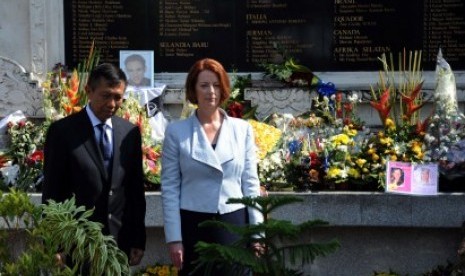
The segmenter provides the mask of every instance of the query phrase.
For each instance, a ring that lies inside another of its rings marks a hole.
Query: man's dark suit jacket
[[[84,108],[78,113],[64,118],[52,124],[48,131],[44,151],[44,182],[42,200],[44,204],[49,198],[60,202],[75,195],[77,206],[84,205],[87,209],[96,208],[90,220],[104,224],[103,234],[112,234],[117,241],[120,248],[128,254],[130,248],[137,248],[145,250],[146,233],[145,228],[145,215],[146,205],[144,192],[143,179],[141,137],[138,127],[117,116],[112,116],[113,142],[113,155],[111,180],[104,167],[102,155],[97,145],[92,124]]]

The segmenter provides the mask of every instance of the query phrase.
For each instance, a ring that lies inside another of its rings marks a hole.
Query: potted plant
[[[62,203],[58,203],[51,201],[47,204],[35,205],[30,201],[28,195],[23,191],[11,189],[9,193],[0,194],[0,216],[3,220],[5,227],[0,230],[0,274],[13,275],[77,275],[82,264],[90,264],[90,275],[130,275],[127,257],[117,246],[113,237],[103,235],[101,231],[103,225],[88,220],[93,210],[87,210],[82,206],[76,207],[74,197]],[[73,263],[72,267],[67,266],[60,257],[65,255],[69,256]],[[18,251],[18,244],[22,245]]]

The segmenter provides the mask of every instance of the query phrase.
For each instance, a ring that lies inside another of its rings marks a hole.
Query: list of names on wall
[[[135,0],[131,1],[115,0],[65,0],[65,27],[66,61],[68,65],[75,65],[87,56],[92,40],[102,52],[102,60],[118,64],[119,50],[154,50],[155,72],[185,72],[198,58],[211,57],[220,60],[229,70],[248,71],[261,71],[260,63],[279,62],[285,56],[291,56],[315,71],[369,71],[381,69],[378,58],[383,53],[397,53],[406,50],[422,50],[424,70],[434,70],[436,55],[440,46],[446,58],[455,70],[465,70],[465,0],[391,0],[335,0],[327,1],[305,0],[203,0]]]
[[[232,1],[200,1],[178,0],[160,0],[155,11],[157,15],[157,38],[155,48],[158,50],[156,54],[160,59],[170,58],[181,59],[192,59],[210,52],[211,49],[217,50],[228,46],[226,44],[228,37],[232,37],[232,22],[234,14],[230,12],[223,13],[220,9],[220,5],[230,6]],[[183,65],[184,70],[186,65]]]
[[[382,38],[379,32],[382,32],[385,37],[389,38],[390,32],[386,30],[385,23],[390,21],[396,14],[397,9],[391,1],[376,1],[364,2],[353,0],[344,1],[340,0],[336,0],[334,4],[334,9],[333,24],[334,28],[333,33],[333,62],[346,64],[351,63],[358,63],[375,62],[377,56],[383,53],[391,51],[391,42]],[[398,39],[398,35],[390,37],[393,39]]]
[[[112,25],[130,24],[132,20],[133,16],[125,11],[124,7],[120,1],[79,0],[79,1],[68,1],[71,12],[70,20],[66,23],[71,24],[71,31],[68,24],[66,32],[71,32],[72,36],[67,42],[70,42],[71,46],[67,45],[66,49],[72,57],[73,63],[84,60],[88,55],[92,42],[95,42],[107,62],[118,62],[118,55],[111,49],[126,49],[129,45],[129,39],[123,32],[119,32],[112,28]]]
[[[445,54],[448,62],[464,64],[465,58],[465,2],[462,0],[429,0],[424,2],[424,12],[423,47],[425,54],[425,59],[428,61],[434,61],[439,47],[445,49]]]

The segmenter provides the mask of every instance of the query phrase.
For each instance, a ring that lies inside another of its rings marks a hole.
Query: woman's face
[[[424,182],[429,182],[430,175],[428,170],[422,170],[421,173],[421,180]]]
[[[199,73],[195,87],[196,93],[199,109],[217,108],[220,104],[221,96],[221,88],[218,76],[213,72],[209,70],[205,70]]]
[[[392,176],[396,181],[400,179],[401,175],[401,173],[400,169],[395,169],[394,171],[393,169]]]

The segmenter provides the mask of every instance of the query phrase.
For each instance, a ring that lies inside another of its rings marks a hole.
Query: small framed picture
[[[120,50],[120,67],[125,73],[127,77],[128,81],[128,87],[137,88],[150,88],[154,86],[154,55],[153,51],[139,50]]]
[[[437,195],[438,189],[438,165],[435,163],[425,163],[417,164],[419,163],[401,162],[389,161],[387,165],[386,176],[386,192],[395,193],[417,195]]]

